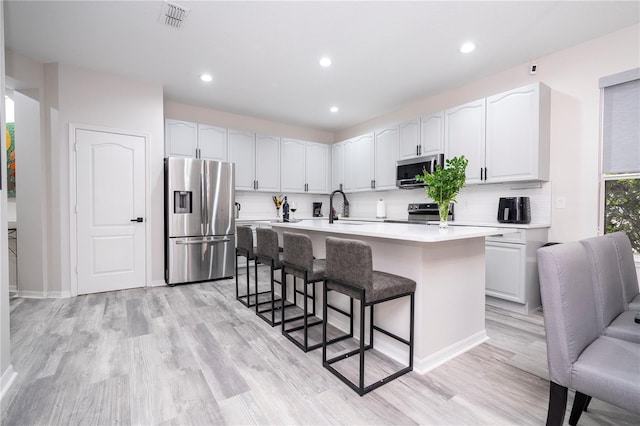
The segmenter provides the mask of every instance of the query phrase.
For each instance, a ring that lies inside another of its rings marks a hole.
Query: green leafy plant
[[[426,184],[425,191],[427,196],[439,205],[440,215],[442,222],[446,221],[450,202],[456,202],[456,197],[461,189],[466,184],[466,168],[468,164],[468,160],[463,156],[446,159],[444,168],[439,164],[435,166],[435,170],[430,173],[423,169],[423,175],[415,175],[415,179]]]

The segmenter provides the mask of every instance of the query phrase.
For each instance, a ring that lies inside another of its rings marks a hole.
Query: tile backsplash
[[[455,208],[455,220],[460,221],[485,222],[496,222],[498,203],[499,197],[530,196],[532,223],[551,224],[551,182],[544,182],[540,184],[488,184],[465,186],[458,196]],[[430,202],[433,200],[427,199],[423,189],[412,189],[410,190],[392,190],[388,191],[356,193],[348,194],[350,205],[350,216],[355,217],[376,217],[376,202],[381,199],[385,201],[387,218],[396,219],[407,219],[407,204],[412,203]]]
[[[458,195],[455,207],[455,217],[456,221],[487,222],[496,222],[499,197],[530,196],[532,224],[551,224],[551,182],[545,182],[540,184],[487,184],[466,186]],[[387,191],[352,193],[347,194],[350,205],[350,216],[360,218],[376,218],[376,202],[381,199],[386,202],[386,217],[392,219],[407,219],[407,204],[412,203],[431,202],[426,196],[423,189],[401,190],[397,189]],[[276,212],[272,199],[275,194],[237,191],[235,200],[241,204],[240,219],[275,218]],[[297,194],[282,194],[288,196],[290,202],[295,200],[298,205],[297,217],[310,217],[312,213],[312,203],[316,201],[322,202],[322,214],[327,217],[329,208],[329,197],[325,195]],[[338,210],[343,202],[341,196],[337,195],[334,201]]]

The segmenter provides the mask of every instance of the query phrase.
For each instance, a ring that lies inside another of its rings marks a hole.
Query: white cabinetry
[[[330,170],[330,145],[311,142],[306,142],[305,151],[305,159],[306,193],[326,194],[330,192],[329,182]]]
[[[537,83],[486,98],[486,172],[485,181],[490,182],[549,180],[549,135],[550,89],[543,84]]]
[[[210,159],[210,160],[227,161],[227,132],[225,128],[177,120],[165,119],[165,156],[171,156]]]
[[[256,135],[255,148],[255,188],[257,191],[270,192],[280,192],[280,138],[271,136],[261,135]]]
[[[209,125],[198,124],[198,156],[199,158],[226,162],[228,158],[227,151],[227,130],[228,129]]]
[[[255,134],[230,129],[228,130],[229,152],[229,161],[235,164],[235,172],[236,190],[255,190]]]
[[[486,237],[485,248],[486,272],[485,280],[486,286],[487,304],[523,313],[527,313],[540,307],[541,303],[537,267],[537,249],[547,242],[547,236],[548,232],[546,228],[528,229],[518,228],[516,232]]]
[[[422,148],[420,140],[420,119],[416,119],[399,124],[399,159],[406,159],[420,156]]]
[[[255,134],[236,130],[228,129],[229,147],[229,161],[235,163],[236,190],[271,192],[279,192],[280,176],[280,138]]]
[[[388,128],[379,130],[375,132],[375,149],[374,186],[376,190],[396,189],[396,165],[398,153],[399,131],[398,126]]]
[[[421,119],[420,128],[421,136],[420,140],[421,144],[421,153],[426,156],[439,154],[444,152],[444,110],[436,113],[423,116]]]
[[[311,193],[328,193],[329,189],[329,145],[283,138],[282,143],[281,166],[281,189],[283,193],[287,192],[300,193],[308,192]]]
[[[448,159],[463,155],[469,161],[466,172],[467,184],[476,183],[480,183],[484,179],[485,157],[485,99],[480,99],[445,111],[445,158]]]
[[[338,189],[344,188],[345,184],[345,145],[347,144],[343,141],[332,145],[332,180],[331,191]]]
[[[187,157],[196,158],[197,154],[197,148],[198,134],[197,123],[169,119],[165,119],[165,156]]]
[[[345,167],[349,168],[349,163],[353,170],[353,181],[354,185],[352,189],[354,192],[363,191],[368,191],[374,189],[374,181],[375,177],[374,170],[375,154],[374,137],[374,133],[369,133],[350,140],[352,148],[349,152],[350,156],[347,157],[348,162],[345,163]]]

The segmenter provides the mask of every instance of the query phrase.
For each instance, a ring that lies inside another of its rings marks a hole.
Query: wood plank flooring
[[[216,425],[315,424],[538,425],[545,423],[548,397],[546,351],[542,315],[524,316],[487,307],[486,326],[491,340],[424,375],[411,373],[385,385],[361,398],[321,366],[321,349],[305,354],[280,334],[280,327],[273,328],[236,300],[234,279],[200,284],[119,291],[64,299],[11,299],[11,343],[12,365],[19,375],[1,403],[1,425]],[[640,425],[640,417],[594,399],[579,425]],[[260,282],[268,284],[266,270],[262,268]],[[570,391],[568,413],[574,398]]]

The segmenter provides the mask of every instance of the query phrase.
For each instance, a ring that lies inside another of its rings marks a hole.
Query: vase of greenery
[[[425,191],[427,196],[438,204],[440,219],[440,228],[448,228],[447,220],[450,203],[456,202],[456,197],[461,189],[466,184],[466,176],[465,172],[469,161],[463,156],[446,159],[444,168],[441,164],[436,164],[434,172],[430,173],[423,169],[423,175],[416,175],[415,179],[426,184]]]

